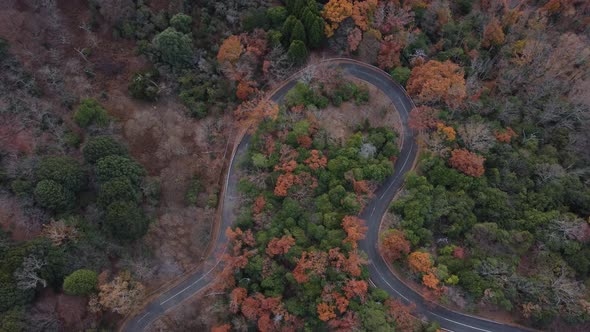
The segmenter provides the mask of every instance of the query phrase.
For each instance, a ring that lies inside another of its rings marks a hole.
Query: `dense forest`
[[[583,0],[281,0],[171,0],[5,0],[0,8],[0,331],[115,329],[150,294],[199,265],[213,234],[227,148],[235,128],[255,128],[246,159],[241,162],[240,205],[235,227],[227,231],[229,250],[216,289],[221,292],[197,326],[219,331],[236,330],[429,330],[438,328],[411,317],[411,309],[369,284],[365,256],[356,246],[367,227],[357,216],[380,183],[393,173],[400,132],[363,121],[350,126],[351,134],[341,140],[328,139],[330,129],[315,116],[346,105],[355,111],[369,105],[368,87],[332,69],[300,79],[280,106],[266,102],[265,94],[300,69],[323,58],[348,57],[377,66],[402,85],[415,102],[409,121],[421,149],[417,164],[385,218],[379,245],[382,253],[395,272],[431,300],[469,313],[499,315],[522,324],[550,330],[586,329],[590,317],[590,171],[590,3]]]

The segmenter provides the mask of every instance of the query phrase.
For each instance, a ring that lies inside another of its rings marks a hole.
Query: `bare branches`
[[[22,290],[33,289],[37,287],[39,283],[43,287],[47,287],[47,283],[45,279],[41,278],[38,274],[39,270],[44,266],[47,265],[46,261],[38,258],[33,255],[29,255],[29,256],[25,258],[20,268],[14,272],[14,276],[17,281],[17,287]]]

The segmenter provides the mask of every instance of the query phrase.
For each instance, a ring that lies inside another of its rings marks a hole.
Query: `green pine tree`
[[[304,25],[303,25],[301,21],[297,20],[295,24],[291,33],[290,40],[292,42],[295,40],[299,40],[303,42],[305,44],[307,44],[307,38]]]
[[[294,64],[299,65],[304,64],[307,59],[308,55],[308,51],[303,41],[299,40],[294,40],[290,45],[289,49],[287,54],[289,58]]]
[[[308,44],[310,48],[319,48],[324,40],[324,21],[321,17],[317,17],[309,28],[307,36],[308,38]]]
[[[285,21],[282,28],[282,33],[284,40],[284,42],[288,44],[291,40],[291,35],[294,28],[298,20],[295,16],[291,15],[290,15]]]

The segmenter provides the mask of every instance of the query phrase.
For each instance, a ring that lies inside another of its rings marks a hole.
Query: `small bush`
[[[186,201],[188,205],[192,205],[192,206],[196,205],[199,193],[202,191],[202,186],[197,176],[193,177],[191,181],[188,189],[185,196]]]
[[[219,198],[218,197],[219,193],[219,189],[217,188],[216,188],[209,194],[207,202],[207,207],[211,208],[215,208],[217,207]]]
[[[79,270],[75,271],[64,279],[63,288],[65,293],[69,295],[82,296],[86,296],[96,291],[98,281],[98,277],[96,272],[90,270],[84,269]]]
[[[359,88],[355,91],[354,100],[355,98],[355,104],[360,105],[368,103],[369,99],[369,90],[365,87],[364,86]]]
[[[81,142],[81,138],[80,135],[74,132],[70,131],[69,131],[64,134],[63,138],[66,145],[72,148],[79,148]]]
[[[396,67],[391,71],[391,75],[393,79],[405,87],[407,82],[408,81],[410,77],[411,71],[409,68],[405,67]]]
[[[87,127],[92,124],[99,126],[106,126],[108,123],[108,115],[105,109],[94,99],[83,99],[78,109],[74,114],[73,118],[76,123],[81,127]]]

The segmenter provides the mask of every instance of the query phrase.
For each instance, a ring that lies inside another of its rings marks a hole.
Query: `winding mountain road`
[[[414,134],[407,124],[409,113],[414,106],[411,100],[401,86],[390,79],[389,75],[377,68],[360,62],[348,59],[330,59],[322,61],[322,65],[336,66],[353,76],[375,86],[387,95],[400,115],[403,133],[400,155],[396,161],[394,175],[388,178],[377,191],[360,216],[367,223],[368,231],[365,239],[361,241],[360,248],[367,253],[369,260],[368,267],[372,284],[387,291],[390,295],[407,303],[414,303],[416,307],[415,313],[422,318],[431,321],[437,321],[444,330],[451,331],[510,332],[527,331],[522,328],[456,312],[440,306],[429,304],[417,293],[402,282],[392,273],[379,253],[377,247],[381,219],[395,195],[403,185],[405,175],[412,167],[419,150],[414,139]],[[235,150],[228,169],[225,185],[221,223],[212,253],[200,268],[182,282],[153,299],[141,312],[124,324],[121,330],[128,332],[137,332],[145,330],[151,323],[159,318],[167,311],[203,290],[215,279],[220,255],[225,251],[226,239],[224,230],[234,222],[233,208],[238,195],[237,186],[239,180],[236,169],[240,159],[244,157],[249,144],[249,137],[245,136]],[[296,84],[297,75],[278,88],[270,98],[279,104],[288,91]]]

